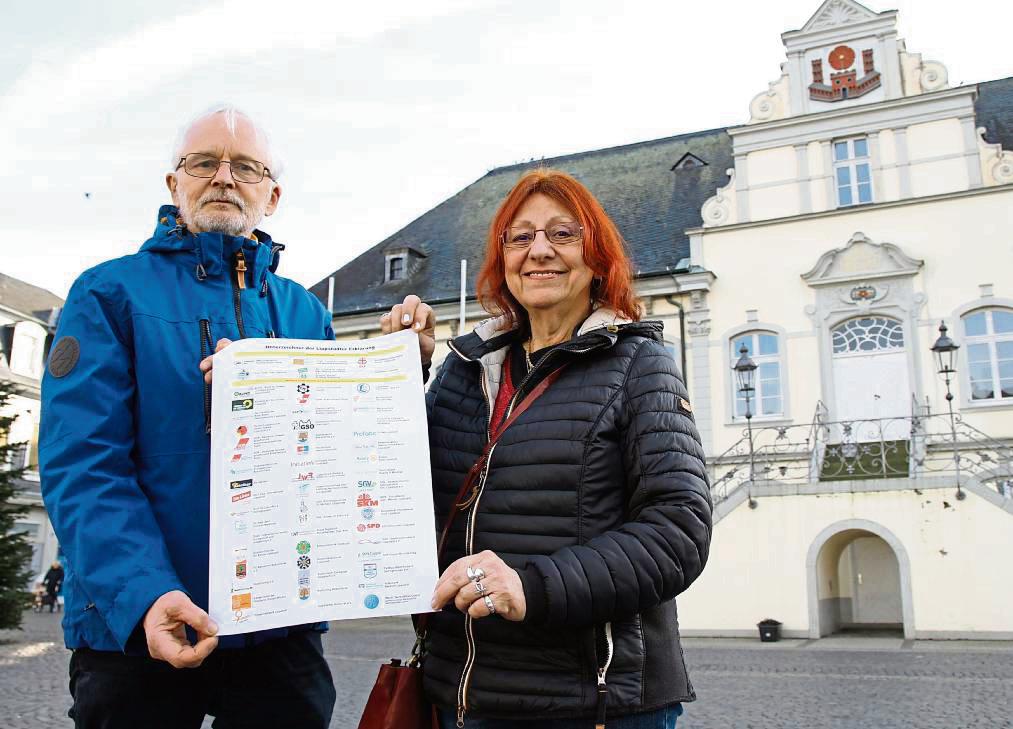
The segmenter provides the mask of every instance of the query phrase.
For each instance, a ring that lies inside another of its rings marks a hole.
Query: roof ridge
[[[553,157],[547,157],[495,167],[489,170],[481,179],[496,173],[524,168],[524,167],[552,162],[565,162],[591,155],[606,152],[615,152],[686,139],[724,132],[730,127],[716,127],[709,129],[684,133],[670,136],[616,145],[566,154]]]

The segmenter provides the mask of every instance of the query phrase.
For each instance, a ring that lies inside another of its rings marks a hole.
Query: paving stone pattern
[[[756,640],[685,639],[686,658],[700,700],[688,706],[678,729],[994,729],[1013,728],[1010,709],[1013,705],[1013,645],[1008,643],[904,641],[898,638],[835,637],[818,641],[786,641],[765,645]],[[67,652],[62,646],[58,615],[26,613],[23,631],[0,631],[0,729],[68,729]],[[325,637],[325,649],[338,691],[331,729],[354,729],[380,662],[407,653],[412,639],[409,623],[398,618],[340,623]]]

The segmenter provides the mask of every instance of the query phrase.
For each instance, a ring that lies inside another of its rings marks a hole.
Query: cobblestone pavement
[[[817,641],[786,641],[766,645],[754,640],[685,639],[685,652],[699,700],[689,705],[678,729],[942,729],[1013,729],[1010,708],[1013,704],[1013,644],[984,642],[921,642],[889,638],[835,637]],[[23,631],[0,631],[0,729],[68,729],[67,653],[62,646],[57,615],[27,613]],[[325,650],[338,691],[331,729],[354,729],[381,660],[404,655],[411,645],[410,626],[401,618],[339,623],[325,638]]]

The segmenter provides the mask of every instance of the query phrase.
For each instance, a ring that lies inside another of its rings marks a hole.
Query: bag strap
[[[496,430],[485,446],[481,455],[469,471],[461,486],[439,537],[437,551],[437,561],[441,558],[452,526],[458,513],[467,509],[477,496],[477,486],[492,449],[509,426],[517,420],[559,377],[567,363],[565,363],[551,372],[522,399],[510,412],[509,416]],[[420,648],[421,640],[426,631],[430,613],[422,613],[416,618],[415,623],[417,638],[416,649]],[[465,498],[469,491],[473,491],[471,495]]]

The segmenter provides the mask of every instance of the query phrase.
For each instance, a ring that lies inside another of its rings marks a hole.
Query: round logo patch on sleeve
[[[58,341],[51,352],[48,365],[49,372],[53,377],[62,378],[71,372],[78,362],[80,350],[78,340],[72,336],[65,336]]]

